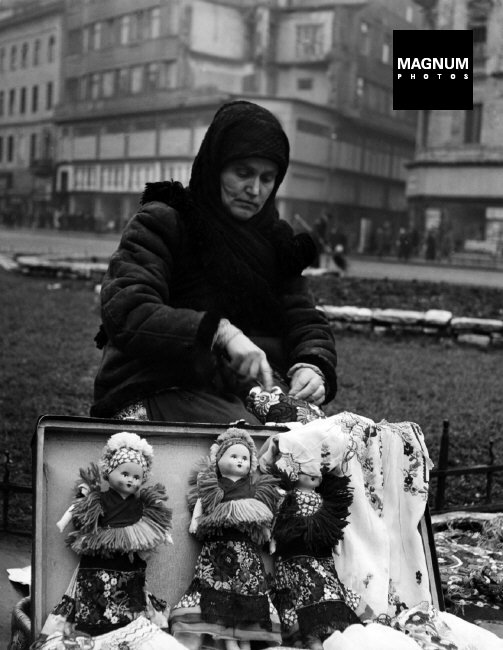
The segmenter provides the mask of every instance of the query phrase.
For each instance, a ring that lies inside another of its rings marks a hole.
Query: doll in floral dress
[[[355,612],[360,600],[358,595],[345,587],[340,581],[335,567],[332,553],[342,537],[352,499],[348,477],[338,477],[333,471],[321,471],[323,462],[304,455],[305,449],[293,441],[290,447],[284,442],[282,459],[273,470],[282,476],[281,486],[287,491],[273,526],[273,544],[276,585],[274,601],[281,620],[284,645],[299,645],[315,650],[322,650],[323,641],[337,630],[344,630],[348,625],[361,622]]]
[[[278,480],[270,476],[256,474],[257,455],[254,443],[247,431],[233,427],[219,436],[204,464],[194,473],[192,489],[189,493],[189,503],[194,509],[190,530],[202,544],[192,581],[187,591],[171,612],[171,630],[176,639],[192,650],[199,648],[205,635],[225,641],[226,650],[249,649],[251,641],[260,641],[269,646],[281,644],[279,617],[271,601],[261,550],[262,545],[269,540],[274,513],[279,499]]]
[[[135,647],[134,638],[138,635],[142,640],[137,647],[145,646],[147,636],[151,647],[169,647],[165,642],[171,638],[158,627],[167,627],[166,617],[161,613],[167,604],[146,591],[146,555],[162,543],[170,540],[171,512],[166,505],[167,496],[161,483],[143,488],[151,469],[154,449],[135,433],[121,432],[110,437],[104,449],[100,465],[92,464],[85,470],[81,469],[76,498],[58,525],[61,531],[71,518],[75,528],[66,539],[67,545],[80,556],[80,561],[65,595],[49,616],[41,633],[42,637],[58,632],[77,630],[95,637],[112,633],[139,620],[134,630],[129,630],[130,648]],[[102,490],[102,479],[110,485],[108,490]]]

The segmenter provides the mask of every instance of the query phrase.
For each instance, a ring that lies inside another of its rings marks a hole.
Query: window
[[[367,56],[370,54],[370,34],[369,27],[368,23],[362,21],[360,24],[360,37],[359,41],[360,49],[360,54]]]
[[[53,82],[49,81],[51,82],[47,82],[46,87],[46,109],[49,110],[53,108],[54,99],[53,94]]]
[[[56,40],[54,35],[49,36],[48,45],[48,62],[51,63],[55,61],[55,52]]]
[[[3,47],[1,48],[0,49],[0,71],[4,71],[5,65],[5,48]]]
[[[120,22],[120,44],[123,45],[128,44],[130,41],[131,19],[130,15],[126,15],[121,17]]]
[[[311,90],[313,87],[313,79],[309,77],[310,78],[298,78],[297,81],[297,89],[300,90]]]
[[[101,77],[99,73],[95,73],[91,75],[90,84],[90,95],[93,100],[99,99],[100,95],[101,87]]]
[[[301,59],[315,59],[321,57],[324,53],[323,24],[304,24],[296,26],[296,58]]]
[[[115,71],[108,71],[103,73],[102,78],[102,97],[113,97],[115,90]]]
[[[413,6],[410,5],[406,7],[406,9],[405,18],[407,22],[412,23],[414,19],[414,10]]]
[[[428,141],[429,122],[431,111],[429,110],[423,110],[422,113],[422,117],[420,137],[421,146],[426,148]]]
[[[17,47],[18,46],[15,45],[11,46],[10,55],[10,68],[11,70],[15,70],[17,66]]]
[[[4,108],[5,94],[3,90],[0,90],[0,116],[4,116]]]
[[[141,92],[143,88],[143,66],[135,66],[131,68],[131,82],[130,89],[131,93],[136,94]]]
[[[42,136],[42,148],[41,157],[46,160],[51,159],[52,157],[52,136],[50,130],[44,129]]]
[[[9,162],[13,162],[14,156],[14,136],[10,135],[7,138],[7,161]]]
[[[38,66],[40,62],[40,50],[41,44],[39,39],[36,39],[34,43],[33,56],[33,64],[34,66]]]
[[[91,37],[90,49],[95,50],[100,50],[102,46],[102,23],[98,22],[92,26]]]
[[[476,143],[480,143],[482,120],[482,104],[473,104],[473,110],[465,110],[465,119],[464,142],[468,144]]]
[[[118,77],[117,81],[118,93],[122,95],[129,94],[129,80],[130,72],[128,68],[121,68],[118,72]]]
[[[84,101],[88,99],[90,95],[90,79],[89,75],[85,75],[80,78],[79,85],[79,99]]]
[[[22,87],[20,91],[20,112],[21,114],[25,114],[26,110],[26,105],[27,91],[26,87]]]
[[[358,76],[356,84],[356,94],[357,98],[362,98],[364,94],[365,87],[365,83],[363,78]]]
[[[146,27],[145,32],[145,38],[150,39],[154,39],[160,36],[160,7],[156,7],[151,9],[147,12]]]
[[[30,160],[32,161],[36,159],[37,157],[37,134],[33,132],[30,136]]]
[[[391,41],[389,36],[385,34],[382,46],[381,59],[382,63],[386,64],[390,64],[391,52]]]
[[[4,161],[3,160],[4,152],[3,148],[4,142],[4,140],[2,136],[0,136],[0,162]]]
[[[158,88],[159,84],[160,65],[156,61],[147,65],[146,69],[145,82],[145,90],[154,90]]]
[[[474,58],[477,60],[485,57],[486,52],[487,30],[487,25],[480,25],[473,28],[473,32],[474,52]]]
[[[15,89],[11,89],[9,92],[9,101],[8,112],[9,116],[14,114],[15,106],[16,93]]]
[[[27,67],[28,57],[28,49],[29,47],[27,42],[26,42],[22,44],[21,53],[21,60],[20,64],[23,69]]]
[[[36,85],[32,87],[32,102],[31,107],[32,113],[36,113],[38,110],[38,85],[37,87]]]
[[[116,37],[116,21],[113,19],[108,19],[104,25],[102,37],[102,48],[108,47],[112,47],[115,45]]]
[[[85,53],[89,51],[91,46],[90,29],[92,29],[88,26],[87,26],[82,29],[82,52]]]

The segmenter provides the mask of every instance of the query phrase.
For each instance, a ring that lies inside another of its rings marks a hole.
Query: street
[[[357,256],[350,256],[347,274],[352,277],[369,278],[382,278],[444,282],[503,288],[503,271],[471,267],[458,267],[443,263],[428,263],[419,259],[404,263],[391,258],[381,259]],[[17,253],[42,254],[59,256],[108,258],[116,248],[120,237],[118,233],[104,234],[96,234],[88,232],[75,232],[34,229],[11,229],[0,227],[0,254],[12,255]]]

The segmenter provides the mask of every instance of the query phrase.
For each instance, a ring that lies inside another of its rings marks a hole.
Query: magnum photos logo
[[[393,30],[393,110],[473,110],[473,32],[469,30]]]

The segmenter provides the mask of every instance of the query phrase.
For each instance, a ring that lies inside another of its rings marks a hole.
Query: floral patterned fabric
[[[233,636],[238,639],[249,639],[251,633],[259,627],[262,631],[258,638],[274,643],[280,643],[278,616],[269,595],[269,585],[260,551],[256,545],[245,539],[241,540],[218,539],[204,543],[196,563],[193,580],[187,592],[171,611],[171,620],[173,631],[184,631],[186,619],[190,621],[189,629],[217,637],[227,635],[226,630],[232,630]],[[252,638],[257,639],[256,631]]]
[[[307,555],[285,559],[280,557],[275,560],[275,568],[276,588],[274,601],[277,607],[282,625],[284,640],[290,643],[297,641],[299,637],[304,641],[311,635],[324,639],[336,629],[344,629],[348,624],[358,622],[358,618],[352,610],[356,609],[360,599],[357,594],[344,588],[339,579],[332,558],[314,558]]]
[[[78,606],[75,616],[76,629],[93,634],[102,633],[130,623],[145,608],[146,602],[144,590],[145,584],[145,567],[138,567],[134,570],[130,571],[80,569],[76,580],[75,597]]]

